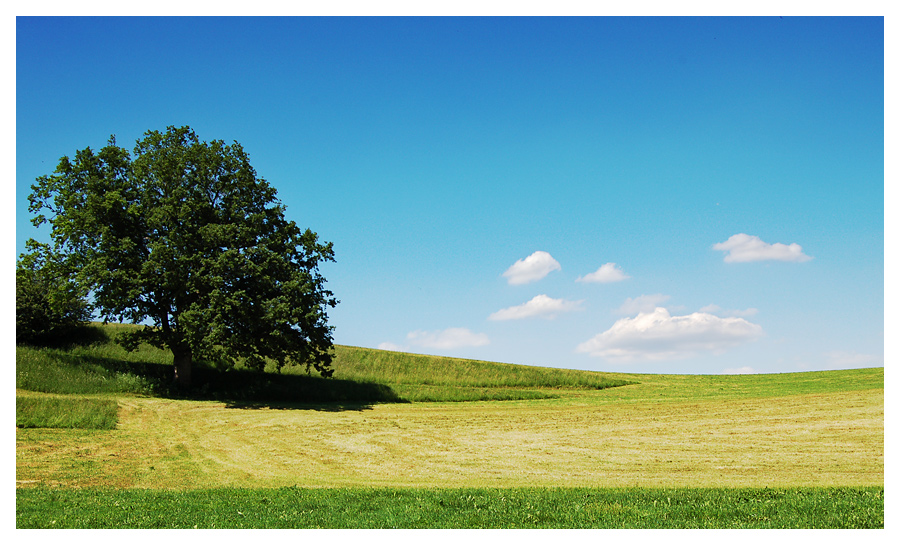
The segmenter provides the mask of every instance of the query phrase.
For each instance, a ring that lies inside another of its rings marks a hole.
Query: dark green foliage
[[[71,428],[107,430],[116,428],[118,406],[115,400],[74,397],[29,397],[16,396],[16,426],[20,428]]]
[[[21,256],[17,262],[16,273],[16,343],[36,345],[64,344],[73,337],[90,318],[90,308],[85,300],[84,295],[68,277],[53,268],[52,263],[47,263],[45,256],[36,251],[33,253]]]
[[[74,159],[63,157],[52,175],[39,177],[30,196],[30,210],[35,213],[34,224],[50,223],[53,245],[44,248],[60,273],[91,294],[96,310],[106,320],[154,324],[122,335],[123,346],[134,348],[143,342],[172,351],[176,378],[183,387],[191,383],[192,362],[196,359],[260,369],[272,362],[277,366],[303,364],[329,377],[331,373],[332,328],[327,325],[327,308],[337,305],[318,270],[319,262],[335,260],[331,243],[320,244],[317,235],[287,220],[274,188],[257,176],[240,144],[226,145],[221,141],[202,142],[189,127],[169,127],[166,132],[148,131],[135,147],[133,157],[112,138],[97,154],[89,148],[76,152]]]
[[[311,489],[297,488],[265,489],[224,489],[181,491],[144,490],[64,489],[42,487],[16,490],[16,528],[501,528],[826,528],[884,528],[884,487],[864,487],[757,489],[615,489],[555,488],[515,489]]]

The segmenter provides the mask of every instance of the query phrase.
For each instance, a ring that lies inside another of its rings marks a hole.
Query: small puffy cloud
[[[520,285],[534,282],[543,278],[553,271],[562,269],[560,265],[549,253],[542,251],[537,251],[527,257],[517,261],[501,275],[508,279],[508,284],[513,285]]]
[[[563,299],[555,299],[551,298],[546,295],[538,295],[526,303],[500,310],[490,315],[488,319],[497,321],[514,320],[535,317],[540,317],[548,319],[554,319],[558,314],[582,309],[581,305],[583,301],[571,301]]]
[[[732,236],[724,242],[715,244],[711,247],[715,250],[727,252],[723,261],[730,263],[772,260],[799,262],[809,261],[813,257],[803,254],[801,246],[795,243],[788,245],[780,243],[769,244],[763,241],[758,237],[740,233]]]
[[[752,374],[756,374],[758,372],[754,368],[747,366],[737,368],[731,368],[723,370],[721,374],[732,375]]]
[[[602,265],[597,271],[577,278],[576,282],[595,283],[608,283],[622,281],[631,277],[627,275],[621,270],[622,269],[617,267],[615,263],[610,262]]]
[[[684,316],[671,316],[666,309],[660,307],[651,312],[643,312],[633,318],[621,318],[608,330],[579,345],[575,351],[607,359],[612,362],[625,363],[641,360],[664,360],[685,358],[701,352],[721,353],[726,349],[762,336],[762,327],[740,318],[723,318],[699,312]]]
[[[660,305],[670,299],[670,296],[661,294],[654,294],[652,295],[644,295],[634,298],[627,298],[620,308],[615,312],[622,315],[635,315],[644,312],[652,312]]]
[[[376,347],[381,350],[394,351],[398,351],[400,352],[405,351],[405,348],[390,342],[382,342]]]
[[[758,309],[754,308],[749,308],[742,310],[723,310],[718,305],[712,304],[701,308],[698,312],[713,314],[722,317],[748,317],[756,315],[758,313]]]
[[[449,328],[442,331],[418,331],[410,332],[407,336],[407,340],[414,345],[427,348],[446,349],[451,349],[465,347],[473,347],[486,345],[490,343],[486,334],[480,333],[475,333],[466,328]]]

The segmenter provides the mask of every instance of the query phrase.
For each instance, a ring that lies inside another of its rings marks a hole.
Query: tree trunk
[[[181,349],[173,349],[174,361],[174,382],[180,386],[189,387],[191,384],[192,352],[188,347]]]

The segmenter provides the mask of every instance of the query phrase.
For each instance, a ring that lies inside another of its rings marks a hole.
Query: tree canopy
[[[192,360],[198,359],[262,369],[271,361],[280,369],[288,363],[305,364],[326,376],[331,376],[332,327],[327,324],[327,308],[338,304],[319,271],[321,261],[334,261],[332,243],[320,243],[317,234],[286,219],[285,210],[272,186],[258,177],[240,143],[202,142],[190,127],[168,127],[166,132],[147,131],[130,154],[112,138],[98,153],[88,148],[62,158],[53,174],[37,178],[29,198],[34,225],[50,223],[52,244],[29,243],[33,249],[46,255],[80,287],[90,291],[93,308],[105,320],[150,324],[123,338],[122,343],[131,348],[143,341],[173,351],[176,382],[190,385]]]

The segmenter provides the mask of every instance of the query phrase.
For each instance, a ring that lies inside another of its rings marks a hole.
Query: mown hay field
[[[440,487],[583,486],[702,487],[884,485],[884,422],[883,373],[881,369],[831,372],[860,382],[858,389],[802,392],[804,375],[756,377],[756,388],[740,386],[740,377],[722,377],[718,384],[705,378],[638,377],[643,383],[597,391],[569,391],[557,399],[491,402],[375,404],[348,410],[323,405],[293,408],[231,405],[226,402],[119,396],[119,422],[115,430],[17,429],[17,481],[19,486],[33,484],[154,488],[263,487],[290,486],[436,486]],[[17,395],[39,395],[17,390]]]

